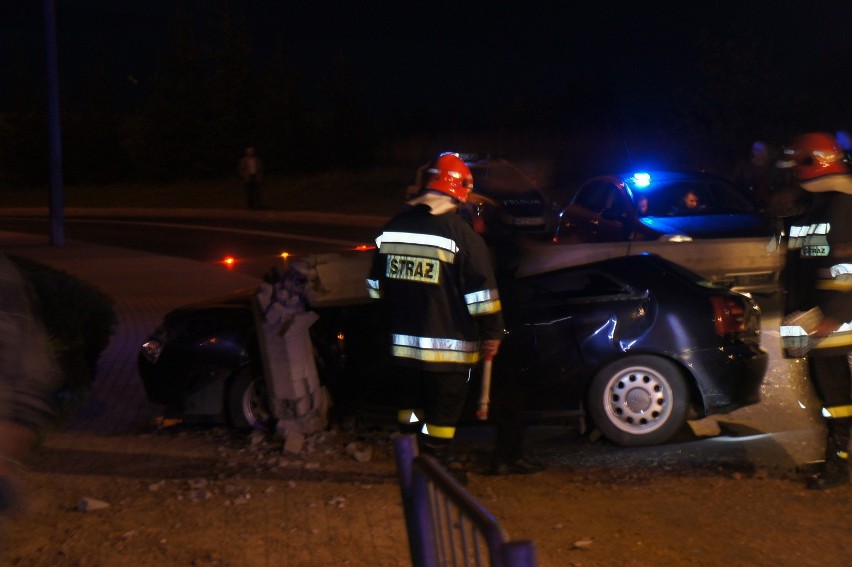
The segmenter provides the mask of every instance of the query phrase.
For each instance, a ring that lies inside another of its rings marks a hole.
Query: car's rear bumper
[[[691,370],[696,379],[696,383],[701,399],[705,415],[728,413],[739,408],[755,404],[760,401],[760,391],[768,365],[768,353],[760,348],[740,344],[720,349],[705,349],[689,352],[681,362]]]

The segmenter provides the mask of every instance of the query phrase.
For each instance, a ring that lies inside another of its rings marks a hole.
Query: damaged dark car
[[[768,355],[760,346],[760,310],[753,298],[706,281],[700,276],[656,255],[640,255],[615,258],[514,279],[500,290],[506,316],[507,334],[494,365],[495,380],[501,372],[519,375],[532,382],[531,417],[535,419],[579,418],[614,443],[625,446],[656,445],[670,440],[692,419],[729,412],[758,402]],[[252,308],[254,289],[173,310],[142,346],[138,366],[149,399],[177,415],[225,419],[236,427],[252,427],[266,420],[263,370]],[[348,284],[335,277],[334,260],[311,272],[323,278],[323,290],[333,289],[336,283],[352,291],[332,297],[313,296],[305,307],[319,316],[310,329],[317,371],[339,414],[369,415],[366,409],[393,408],[392,376],[387,367],[389,358],[378,310],[355,285],[361,279],[351,266],[369,265],[368,253],[343,268]],[[479,384],[473,380],[466,420],[474,423]]]

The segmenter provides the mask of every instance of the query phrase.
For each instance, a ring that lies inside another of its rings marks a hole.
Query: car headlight
[[[141,351],[145,358],[151,363],[156,363],[161,355],[163,348],[163,344],[159,340],[153,339],[149,339],[142,344]]]

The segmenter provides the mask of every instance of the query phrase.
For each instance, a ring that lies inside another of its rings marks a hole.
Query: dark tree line
[[[326,95],[331,104],[319,108],[309,106],[299,93],[299,76],[283,48],[265,59],[254,56],[246,24],[223,12],[207,14],[209,29],[199,25],[197,14],[185,14],[175,20],[168,48],[159,54],[157,68],[149,77],[129,77],[117,83],[102,65],[92,65],[86,78],[61,83],[61,102],[64,176],[67,184],[222,178],[235,175],[237,162],[248,145],[257,146],[274,173],[360,165],[367,162],[371,153],[370,138],[347,80],[344,65],[330,77]],[[46,119],[43,92],[36,89],[36,97],[22,89],[0,115],[0,183],[32,185],[43,184],[47,177]],[[14,73],[25,84],[39,84],[31,69]]]
[[[848,129],[852,124],[845,82],[852,59],[845,53],[814,63],[801,78],[781,62],[777,46],[735,29],[723,37],[709,34],[699,37],[699,73],[671,70],[685,77],[670,91],[656,92],[619,83],[616,79],[564,70],[567,81],[533,100],[520,84],[498,105],[472,118],[455,110],[400,106],[377,118],[359,81],[343,56],[329,71],[318,92],[306,97],[303,78],[284,45],[261,57],[252,52],[252,38],[245,22],[224,10],[176,17],[168,45],[149,77],[128,77],[118,84],[102,63],[91,64],[86,78],[61,84],[64,176],[67,184],[219,178],[235,175],[236,162],[247,145],[257,146],[271,174],[366,166],[380,159],[392,159],[406,143],[431,150],[429,139],[467,149],[475,145],[480,151],[510,154],[537,152],[575,162],[578,170],[592,163],[629,161],[645,154],[666,156],[673,165],[722,167],[745,155],[755,138],[779,145],[796,131]],[[47,174],[45,100],[13,88],[9,109],[0,114],[0,183],[29,185],[44,184]],[[635,112],[635,101],[644,97],[652,102],[656,112]],[[19,78],[34,74],[34,69],[20,68]]]

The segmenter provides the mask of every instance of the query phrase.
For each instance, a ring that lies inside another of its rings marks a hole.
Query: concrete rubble
[[[352,474],[352,490],[368,490],[376,483],[395,482],[394,477],[388,476],[381,463],[377,463],[378,471],[371,464],[376,460],[387,460],[392,450],[387,432],[356,433],[337,428],[325,429],[304,438],[300,450],[295,453],[289,452],[273,432],[254,431],[247,436],[223,427],[209,430],[178,432],[177,436],[203,436],[219,442],[216,452],[218,457],[207,475],[188,478],[166,478],[142,483],[141,488],[150,493],[160,493],[166,498],[190,504],[210,503],[223,506],[248,506],[258,499],[262,501],[276,492],[271,485],[252,493],[250,480],[269,475],[286,479],[286,489],[298,490],[302,484],[299,479],[310,479],[317,474]],[[109,503],[92,498],[81,498],[77,510],[89,512],[109,508]],[[344,492],[324,501],[326,506],[337,509],[344,508],[349,497]]]
[[[303,452],[311,437],[327,429],[330,400],[327,391],[320,383],[309,329],[320,318],[316,313],[307,310],[307,306],[346,301],[364,301],[368,299],[364,282],[364,257],[348,257],[336,254],[310,256],[288,266],[284,273],[272,269],[257,289],[254,306],[255,318],[263,361],[270,408],[275,424],[275,434],[284,440],[282,454],[295,456]],[[359,462],[368,462],[372,457],[370,447],[355,446],[347,448],[347,454]],[[261,431],[252,434],[253,444],[263,437]]]
[[[319,380],[309,328],[319,319],[317,313],[306,311],[307,297],[306,287],[311,278],[310,270],[290,268],[283,276],[275,272],[259,286],[255,298],[254,307],[255,321],[263,363],[270,410],[276,422],[276,433],[285,440],[284,451],[293,454],[301,452],[306,437],[327,428],[329,406],[328,395]]]
[[[363,445],[353,442],[347,445],[345,450],[347,454],[353,457],[357,462],[369,462],[372,456],[372,447]]]

